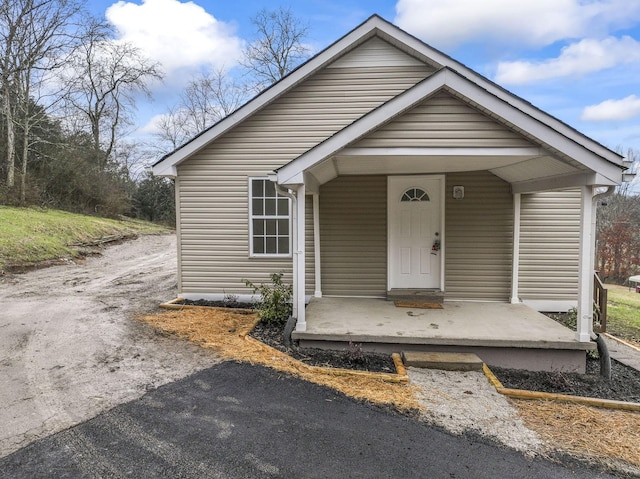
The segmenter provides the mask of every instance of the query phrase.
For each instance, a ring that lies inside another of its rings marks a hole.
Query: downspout
[[[287,321],[284,330],[284,342],[286,347],[290,347],[291,343],[291,334],[296,326],[298,315],[298,304],[297,300],[298,288],[298,277],[297,255],[295,251],[292,255],[293,298],[292,307],[292,314]],[[283,188],[277,181],[277,173],[271,173],[267,175],[269,179],[273,183],[278,194],[280,194],[291,199],[292,203],[292,251],[295,250],[297,243],[297,227],[294,226],[297,224],[297,197],[289,190]]]

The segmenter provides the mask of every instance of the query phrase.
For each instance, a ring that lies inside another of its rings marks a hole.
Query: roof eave
[[[174,174],[178,165],[207,146],[211,142],[259,110],[266,106],[311,75],[350,50],[377,34],[395,43],[399,42],[426,59],[430,59],[430,63],[444,67],[456,72],[498,98],[558,132],[598,156],[620,167],[623,160],[622,156],[581,133],[565,123],[531,104],[438,50],[426,44],[419,39],[376,15],[372,15],[368,19],[293,71],[281,80],[265,90],[237,110],[154,164],[152,170],[156,174]]]
[[[256,112],[272,102],[286,92],[337,58],[375,35],[376,31],[385,26],[390,24],[378,16],[374,15],[354,29],[301,65],[286,76],[250,100],[235,111],[172,152],[166,155],[152,166],[154,174],[161,174],[156,172],[165,171],[170,167],[174,168],[186,159],[203,149],[211,142]]]

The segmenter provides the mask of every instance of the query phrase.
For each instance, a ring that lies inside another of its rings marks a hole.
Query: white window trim
[[[253,242],[254,238],[253,229],[253,221],[254,217],[253,212],[253,199],[252,180],[264,180],[269,181],[269,177],[265,176],[248,177],[248,212],[249,232],[249,236],[248,240],[249,244],[249,257],[262,259],[269,258],[292,258],[292,226],[291,222],[292,214],[292,204],[291,199],[277,193],[278,197],[286,198],[288,201],[288,206],[287,219],[289,223],[289,232],[288,236],[289,252],[285,254],[263,253],[254,253],[253,248]],[[282,219],[284,218],[275,216],[274,219],[278,218]],[[263,215],[262,218],[267,215]]]

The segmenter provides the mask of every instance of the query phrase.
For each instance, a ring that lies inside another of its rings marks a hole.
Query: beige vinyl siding
[[[221,178],[197,181],[190,181],[183,175],[180,184],[181,214],[180,218],[181,236],[181,284],[183,293],[249,293],[244,286],[242,280],[246,278],[256,282],[268,281],[270,273],[285,271],[287,275],[287,281],[291,281],[291,268],[292,260],[288,258],[271,258],[257,259],[248,257],[249,236],[248,217],[247,177],[239,177],[232,181]],[[234,185],[240,190],[232,191]]]
[[[406,113],[400,116],[356,143],[354,147],[380,148],[385,147],[531,147],[530,142],[469,105],[446,92],[441,91]]]
[[[328,69],[317,74],[219,139],[201,154],[196,155],[193,161],[209,155],[238,156],[249,158],[258,155],[266,161],[274,162],[278,166],[287,163],[381,104],[396,96],[428,75],[430,70],[425,66],[400,68],[378,67]]]
[[[509,184],[487,171],[448,174],[446,178],[445,209],[445,298],[450,299],[507,301],[510,295],[513,239],[513,200]],[[452,198],[452,188],[457,185],[464,186],[464,199],[456,200]]]
[[[522,194],[521,199],[521,231],[519,263],[519,295],[522,300],[576,300],[578,292],[578,276],[580,245],[580,213],[581,199],[579,190],[566,190],[529,194]]]
[[[326,68],[345,68],[360,67],[383,66],[393,67],[422,66],[422,62],[416,58],[401,52],[395,47],[378,37],[374,37],[361,45],[356,49],[346,54],[331,64]]]
[[[291,281],[292,257],[272,258],[248,258],[249,237],[248,222],[248,199],[228,192],[226,201],[211,199],[207,200],[200,196],[200,187],[195,190],[197,197],[189,196],[192,191],[188,186],[181,189],[181,225],[179,257],[182,272],[180,284],[181,291],[192,293],[248,293],[244,289],[242,280],[246,278],[256,282],[268,281],[270,273],[285,271],[287,281]],[[315,287],[314,280],[315,270],[313,240],[313,213],[312,196],[306,196],[306,235],[305,239],[306,257],[306,274],[307,292],[313,293]],[[209,218],[215,215],[217,228],[211,228]]]
[[[177,289],[178,295],[182,294],[182,276],[180,273],[182,270],[182,250],[181,243],[182,245],[181,223],[180,219],[181,215],[180,186],[180,178],[176,177],[174,180],[174,198],[175,204],[176,226],[177,269],[178,273],[177,282]]]
[[[345,176],[336,178],[322,186],[320,190],[320,220],[322,289],[323,295],[353,296],[385,296],[387,283],[387,229],[386,212],[387,202],[386,193],[387,189],[385,176]]]
[[[274,259],[260,258],[249,258],[248,203],[248,177],[263,176],[285,164],[367,112],[407,89],[428,75],[431,69],[425,65],[401,68],[391,67],[336,68],[321,71],[255,114],[177,168],[180,179],[177,195],[180,203],[181,261],[180,282],[182,292],[195,294],[250,293],[242,284],[242,279],[247,278],[253,281],[266,281],[271,273],[284,269],[290,281],[291,258]],[[307,276],[308,292],[312,289],[312,269],[308,268]],[[307,266],[313,257],[313,250],[307,249]],[[312,232],[311,216],[307,215],[307,223]]]
[[[305,206],[306,207],[305,222],[306,231],[305,240],[305,293],[308,295],[313,295],[315,291],[315,259],[314,240],[313,207],[313,197],[307,194]]]

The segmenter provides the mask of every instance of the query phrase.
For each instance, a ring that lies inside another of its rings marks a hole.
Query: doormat
[[[415,301],[411,301],[396,300],[394,303],[396,307],[412,308],[429,309],[443,309],[443,305],[441,303],[429,302]]]

